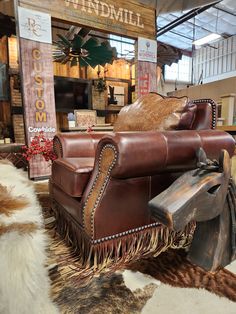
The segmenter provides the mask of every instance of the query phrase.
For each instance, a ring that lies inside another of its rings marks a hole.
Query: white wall
[[[202,72],[203,83],[205,83],[223,79],[230,77],[236,76],[236,35],[206,46],[199,49],[195,50],[193,58],[194,70],[194,80],[195,84],[198,84]]]
[[[157,89],[157,92],[163,95],[167,96],[168,93],[175,92],[175,88],[177,88],[177,91],[187,88],[187,84],[185,83],[177,83],[175,86],[175,82],[167,81],[165,82],[159,82]]]
[[[183,96],[187,96],[191,99],[206,98],[210,98],[216,101],[216,102],[220,101],[220,97],[223,95],[229,94],[236,93],[236,76],[231,78],[230,78],[213,82],[205,84],[193,86],[177,91],[175,91],[168,94],[170,95]]]

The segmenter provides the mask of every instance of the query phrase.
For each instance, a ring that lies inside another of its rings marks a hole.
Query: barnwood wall
[[[131,67],[130,63],[123,59],[117,59],[119,60],[114,60],[112,65],[108,64],[104,67],[100,66],[100,77],[113,78],[126,79],[130,80],[131,78],[130,65]],[[98,77],[98,73],[97,75],[98,70],[98,66],[94,68],[88,67],[87,72],[87,78],[90,79],[97,79]],[[105,74],[104,72],[105,69]]]
[[[50,13],[53,18],[70,22],[75,25],[89,27],[93,29],[102,31],[136,38],[139,36],[154,39],[156,34],[155,19],[156,17],[154,9],[141,4],[134,0],[120,0],[115,2],[112,0],[105,0],[96,2],[87,0],[53,0],[49,1],[33,0],[20,0],[19,5],[23,7],[40,11]]]
[[[11,114],[10,101],[0,101],[0,122],[2,122],[7,125],[10,125],[11,123]],[[6,64],[8,63],[8,54],[7,41],[7,37],[5,36],[0,39],[0,62]]]

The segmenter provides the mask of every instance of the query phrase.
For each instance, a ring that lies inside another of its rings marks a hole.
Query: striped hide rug
[[[7,161],[1,161],[0,164],[0,314],[54,314],[59,313],[57,307],[51,300],[50,282],[46,266],[46,250],[48,243],[48,239],[44,229],[42,210],[35,193],[33,184],[28,179],[26,173],[19,169],[16,169],[12,164]]]

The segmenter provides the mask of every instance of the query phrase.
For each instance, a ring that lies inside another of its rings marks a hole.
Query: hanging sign
[[[49,14],[36,11],[28,9],[22,7],[18,7],[18,11],[19,29],[20,37],[23,38],[46,43],[51,43],[52,41],[51,28],[51,17]]]
[[[42,11],[48,13],[50,12],[51,16],[60,20],[69,21],[75,25],[86,27],[100,31],[105,31],[110,33],[114,33],[135,38],[142,36],[149,38],[155,38],[156,32],[156,16],[155,9],[149,6],[140,3],[134,0],[126,1],[128,0],[105,0],[101,1],[97,0],[52,0],[48,1],[36,0],[19,0],[19,4],[24,7],[32,9],[38,8]]]
[[[24,108],[24,115],[26,138],[27,145],[29,145],[34,136],[42,132],[46,138],[52,139],[56,132],[56,118],[54,92],[54,85],[53,64],[51,48],[51,35],[45,33],[50,29],[51,30],[50,15],[30,10],[26,10],[23,8],[19,8],[19,23],[20,35],[19,42],[21,63],[22,81],[22,89]],[[30,171],[29,173],[31,178],[38,177],[42,177],[50,175],[51,169],[46,161],[42,157],[35,162],[30,160],[29,165]]]
[[[146,38],[139,37],[138,40],[138,60],[140,61],[144,61],[156,63],[157,61],[157,43],[155,40],[151,40]]]

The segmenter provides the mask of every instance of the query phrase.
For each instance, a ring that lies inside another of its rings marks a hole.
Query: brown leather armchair
[[[101,133],[58,133],[54,139],[54,148],[58,158],[53,162],[50,183],[50,191],[57,224],[57,230],[76,250],[84,265],[101,269],[106,266],[113,267],[150,254],[156,255],[169,247],[183,247],[190,242],[196,224],[192,221],[182,230],[177,232],[166,227],[153,219],[148,208],[148,201],[170,186],[179,176],[188,170],[196,168],[196,152],[201,146],[205,151],[209,159],[218,159],[221,150],[226,149],[231,157],[234,151],[235,145],[234,139],[228,134],[222,131],[214,130],[216,122],[216,104],[210,100],[196,100],[197,109],[191,129],[187,130],[132,132],[120,132],[107,134]]]

